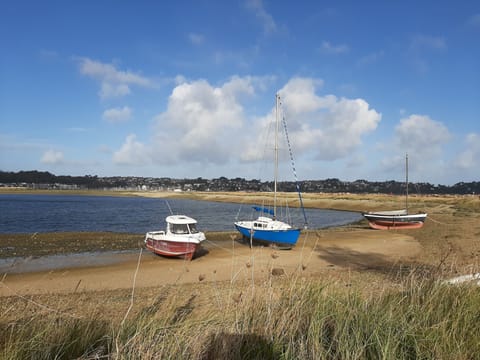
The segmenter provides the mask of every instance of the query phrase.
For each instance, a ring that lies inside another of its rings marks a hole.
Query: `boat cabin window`
[[[170,231],[174,234],[187,234],[189,233],[188,226],[187,224],[170,224]]]
[[[261,223],[255,222],[254,225],[255,228],[266,228],[266,224],[265,223]]]
[[[188,224],[189,230],[190,228],[190,233],[194,234],[199,232],[196,226],[196,224],[192,223],[194,224]]]

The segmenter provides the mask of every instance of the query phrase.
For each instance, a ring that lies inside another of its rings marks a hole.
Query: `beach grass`
[[[0,343],[0,356],[4,359],[88,359],[101,358],[134,359],[332,359],[475,359],[480,355],[479,325],[480,291],[479,287],[446,285],[433,278],[424,279],[413,275],[404,279],[395,289],[385,288],[374,293],[365,292],[355,286],[348,287],[323,281],[301,281],[297,278],[278,280],[273,278],[261,284],[246,284],[242,287],[220,284],[214,301],[208,287],[192,286],[162,288],[150,302],[127,318],[106,320],[102,317],[71,317],[66,313],[48,313],[34,314],[7,323],[0,315],[0,329],[4,335]]]

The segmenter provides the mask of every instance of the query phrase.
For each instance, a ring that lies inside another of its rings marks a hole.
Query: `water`
[[[103,231],[110,232],[143,233],[154,230],[162,230],[165,225],[165,217],[170,215],[169,205],[174,213],[188,215],[198,220],[198,228],[202,231],[230,231],[234,230],[233,222],[239,219],[249,219],[259,214],[252,214],[251,205],[179,199],[161,199],[157,198],[59,195],[27,195],[9,194],[0,196],[0,233],[70,232],[78,232],[82,231],[95,232]],[[361,214],[352,212],[312,209],[306,209],[309,229],[316,229],[347,224],[361,220]],[[299,226],[303,225],[303,216],[300,209],[289,209],[292,220],[291,223]]]
[[[164,229],[165,216],[170,215],[169,206],[174,213],[188,215],[198,220],[198,228],[203,231],[234,231],[233,222],[239,219],[249,219],[259,215],[252,210],[251,205],[228,203],[222,203],[181,199],[159,199],[136,197],[73,196],[56,195],[23,195],[9,194],[0,196],[0,233],[70,232],[88,231],[93,232],[103,231],[112,232],[144,233],[148,231]],[[72,267],[94,266],[111,264],[136,258],[138,250],[118,252],[98,252],[47,256],[43,257],[14,258],[0,259],[0,274],[51,270]],[[361,214],[341,211],[306,209],[310,229],[314,229],[347,224],[361,220]],[[290,209],[292,224],[303,225],[303,215],[300,209]]]

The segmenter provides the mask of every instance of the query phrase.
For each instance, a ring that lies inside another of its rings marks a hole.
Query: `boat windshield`
[[[195,223],[190,224],[188,225],[190,230],[190,233],[194,234],[199,232],[197,228]]]
[[[170,231],[174,234],[187,234],[189,233],[188,226],[187,224],[170,224]]]

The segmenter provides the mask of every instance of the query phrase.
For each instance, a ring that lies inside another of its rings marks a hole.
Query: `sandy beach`
[[[423,228],[418,230],[388,231],[370,230],[366,222],[345,227],[307,232],[303,234],[295,248],[289,251],[276,250],[268,247],[250,247],[239,242],[235,233],[226,234],[204,242],[202,249],[192,261],[157,256],[141,248],[141,242],[137,239],[132,252],[118,263],[85,267],[76,267],[30,273],[13,274],[5,273],[0,284],[0,296],[18,296],[123,289],[156,287],[164,285],[183,284],[214,281],[221,282],[238,282],[254,278],[260,280],[275,269],[279,276],[289,276],[320,277],[325,273],[346,271],[371,272],[386,274],[391,273],[400,266],[441,266],[473,267],[477,265],[480,252],[478,244],[480,225],[478,218],[479,199],[475,197],[465,198],[415,198],[414,206],[427,208],[430,216]],[[380,206],[393,207],[398,199],[386,196],[334,195],[316,195],[308,194],[305,198],[306,206],[356,211]],[[242,194],[221,193],[211,194],[187,194],[141,193],[127,195],[154,196],[187,196],[200,200],[237,201]],[[108,243],[108,237],[102,236],[103,244]]]
[[[303,235],[295,248],[289,251],[257,246],[252,248],[235,240],[227,241],[206,241],[193,261],[157,256],[143,249],[122,258],[122,262],[104,266],[68,268],[40,272],[16,274],[6,274],[0,286],[0,296],[41,294],[122,289],[132,288],[134,283],[137,288],[192,283],[201,281],[238,282],[249,280],[253,276],[258,279],[265,277],[275,269],[279,269],[283,276],[291,276],[298,273],[304,276],[321,276],[322,272],[338,269],[352,269],[356,270],[379,269],[387,273],[400,262],[412,262],[422,249],[419,242],[409,235],[395,233],[387,234],[366,229],[357,229],[339,232],[334,231],[318,233],[312,232]]]

